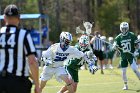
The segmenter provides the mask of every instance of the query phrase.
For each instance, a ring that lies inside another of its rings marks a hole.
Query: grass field
[[[77,93],[140,93],[140,82],[132,71],[130,67],[128,67],[127,76],[128,76],[128,80],[129,90],[122,90],[123,86],[123,84],[121,74],[121,69],[119,69],[115,67],[113,70],[109,69],[104,70],[105,74],[104,75],[100,74],[100,70],[99,69],[95,75],[90,74],[88,70],[80,70],[79,73],[79,77],[80,81],[78,86]],[[63,87],[64,83],[59,83],[55,81],[57,80],[53,79],[49,81],[43,91],[43,93],[57,93],[57,92],[61,87],[62,85]]]

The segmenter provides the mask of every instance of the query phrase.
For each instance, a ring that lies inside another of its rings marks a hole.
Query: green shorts
[[[140,59],[140,56],[138,56],[138,59]]]
[[[131,65],[133,62],[133,58],[131,59],[121,59],[120,64],[121,67],[123,68],[128,67],[128,63]]]
[[[110,51],[109,53],[108,51],[108,59],[113,59],[114,54],[115,52],[114,51]]]
[[[103,55],[104,59],[108,59],[108,53],[103,52]]]
[[[69,67],[66,67],[66,69],[71,76],[74,81],[75,82],[79,82],[78,70],[73,69]]]

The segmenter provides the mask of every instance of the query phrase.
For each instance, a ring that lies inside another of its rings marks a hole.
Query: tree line
[[[103,35],[110,36],[116,36],[119,32],[120,34],[119,26],[122,21],[127,21],[130,25],[130,30],[138,34],[140,34],[139,32],[140,30],[140,0],[0,0],[0,4],[1,14],[3,13],[3,9],[4,9],[6,5],[11,4],[15,4],[20,7],[21,14],[22,13],[40,13],[46,15],[48,15],[50,20],[50,40],[54,41],[58,41],[58,38],[61,31],[67,31],[71,32],[75,37],[75,28],[78,26],[82,26],[80,27],[84,30],[82,23],[85,21],[94,22],[93,32],[96,30],[100,31]],[[34,23],[32,25],[36,27],[37,23],[38,25],[37,21],[33,22],[33,21],[29,20],[22,23],[26,26],[29,26],[32,22]],[[46,22],[46,20],[42,19],[43,24],[47,23]],[[55,37],[54,35],[55,33]]]

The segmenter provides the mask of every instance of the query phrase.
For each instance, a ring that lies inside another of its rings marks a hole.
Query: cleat
[[[128,90],[128,85],[124,85],[123,90]]]
[[[105,74],[104,73],[101,69],[101,74]]]
[[[111,69],[113,69],[113,66],[111,65],[108,67]]]

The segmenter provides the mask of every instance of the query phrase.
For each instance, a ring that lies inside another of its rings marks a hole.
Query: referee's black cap
[[[19,10],[16,5],[12,4],[10,5],[8,5],[4,10],[4,14],[7,16],[19,16],[20,15]]]

